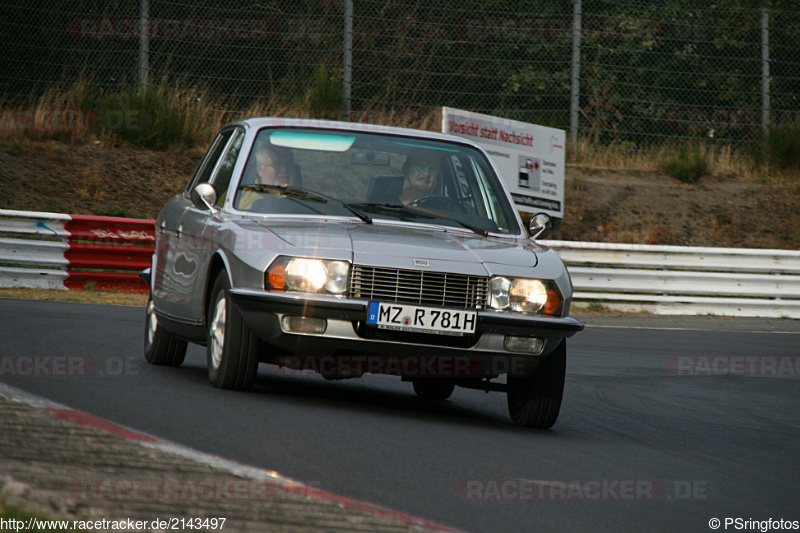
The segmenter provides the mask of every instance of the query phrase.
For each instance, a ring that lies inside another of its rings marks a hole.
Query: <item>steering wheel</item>
[[[411,201],[408,205],[424,208],[426,207],[434,209],[446,209],[455,207],[460,211],[464,212],[463,207],[457,203],[449,196],[432,194],[433,195],[423,195]]]

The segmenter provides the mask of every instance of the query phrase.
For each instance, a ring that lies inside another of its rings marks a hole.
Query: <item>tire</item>
[[[144,332],[144,355],[147,362],[151,364],[176,367],[181,365],[185,358],[187,347],[187,341],[179,339],[159,325],[151,297],[147,303],[145,327]]]
[[[260,339],[252,333],[236,307],[231,301],[229,295],[230,287],[226,272],[223,270],[218,276],[212,288],[207,324],[207,364],[209,381],[217,388],[237,390],[246,390],[251,388],[255,379],[259,362],[258,353]]]
[[[533,375],[524,377],[508,376],[508,391],[507,396],[509,413],[513,421],[521,426],[545,429],[552,427],[558,417],[563,395],[566,367],[566,339],[555,350],[537,369]]]
[[[449,398],[452,394],[456,385],[451,379],[435,378],[418,378],[413,380],[413,387],[416,394],[420,397],[428,400],[443,401]]]

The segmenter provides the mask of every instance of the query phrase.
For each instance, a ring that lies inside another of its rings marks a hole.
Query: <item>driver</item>
[[[400,198],[403,204],[409,205],[419,198],[433,194],[440,174],[441,165],[437,158],[426,154],[413,154],[408,156],[403,166],[404,181],[403,188]]]
[[[288,150],[279,148],[262,141],[257,144],[254,152],[256,173],[255,185],[293,186],[294,182],[292,153]],[[237,209],[245,210],[250,209],[255,201],[263,196],[253,191],[243,191],[239,198]]]

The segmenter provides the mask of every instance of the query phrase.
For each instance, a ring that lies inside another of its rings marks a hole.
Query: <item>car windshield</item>
[[[237,189],[233,205],[237,210],[267,214],[312,214],[357,216],[367,223],[377,220],[397,220],[466,228],[481,234],[488,232],[518,234],[520,230],[513,209],[484,153],[460,143],[373,133],[301,128],[266,128],[258,133]]]

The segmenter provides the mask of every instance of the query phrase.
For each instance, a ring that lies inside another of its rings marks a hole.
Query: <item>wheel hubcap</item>
[[[154,305],[152,301],[149,301],[147,307],[147,345],[150,346],[153,344],[158,324],[156,315],[154,311]]]
[[[226,301],[223,295],[217,301],[209,328],[209,339],[211,354],[211,362],[214,368],[218,368],[221,363],[224,344],[226,313]]]

